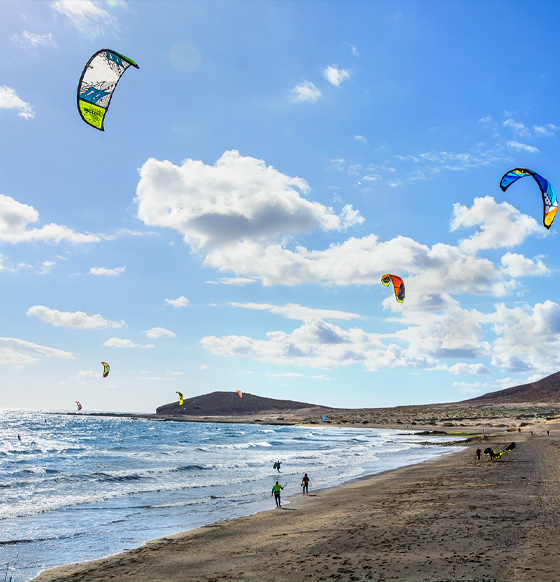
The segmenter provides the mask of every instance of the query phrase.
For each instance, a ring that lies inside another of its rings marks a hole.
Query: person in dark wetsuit
[[[305,473],[302,479],[302,494],[308,494],[309,479],[307,473]]]
[[[277,507],[281,507],[281,499],[280,492],[283,488],[283,487],[279,485],[278,481],[276,481],[276,483],[272,488],[272,494],[274,495]]]

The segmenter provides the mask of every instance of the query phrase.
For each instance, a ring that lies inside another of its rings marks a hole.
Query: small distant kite
[[[515,442],[512,442],[505,448],[501,451],[497,452],[495,452],[489,447],[484,450],[484,454],[488,455],[489,456],[491,460],[498,459],[506,452],[511,452],[516,446]]]
[[[394,289],[395,297],[398,302],[402,303],[405,298],[405,288],[403,280],[399,277],[394,275],[388,274],[384,274],[381,279],[382,284],[388,287],[392,281]]]
[[[505,192],[510,185],[519,179],[530,175],[537,183],[541,191],[543,203],[543,225],[549,230],[558,209],[558,204],[556,194],[552,186],[548,180],[537,173],[531,170],[523,168],[516,168],[507,172],[502,178],[500,184],[501,189]]]
[[[77,410],[80,411],[82,410],[82,406],[80,402],[79,401],[75,401],[75,402],[77,406]]]
[[[240,390],[236,390],[236,393],[240,396],[238,397],[242,398],[242,392]]]
[[[179,396],[179,406],[182,406],[184,402],[183,394],[181,392],[177,391],[176,392]]]
[[[110,367],[108,363],[102,361],[101,363],[104,367],[103,376],[105,378],[109,375]]]
[[[326,420],[327,416],[323,416],[321,419],[322,422]]]
[[[103,49],[94,54],[87,63],[81,75],[77,90],[77,104],[80,115],[86,123],[99,130],[104,131],[104,120],[114,91],[120,78],[129,66],[139,69],[138,65],[127,57],[115,51]]]

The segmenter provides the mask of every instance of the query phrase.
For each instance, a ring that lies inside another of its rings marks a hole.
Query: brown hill
[[[328,407],[287,400],[281,400],[262,397],[246,393],[240,398],[236,392],[228,392],[219,391],[191,398],[185,399],[183,405],[179,406],[178,401],[160,406],[156,410],[156,415],[175,416],[205,416],[209,417],[222,416],[250,416],[264,414],[278,414],[308,411],[316,414],[325,413],[333,409]]]
[[[517,386],[486,394],[478,397],[463,401],[461,403],[476,404],[493,404],[500,405],[518,403],[533,403],[560,404],[560,371],[535,382]]]

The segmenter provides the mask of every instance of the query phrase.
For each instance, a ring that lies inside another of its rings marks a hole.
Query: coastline
[[[280,581],[323,580],[455,580],[459,579],[536,580],[557,580],[560,564],[557,554],[560,518],[559,501],[560,492],[559,441],[553,436],[502,433],[486,440],[483,447],[502,448],[513,439],[518,443],[516,450],[494,462],[485,457],[479,462],[474,454],[477,445],[416,464],[360,478],[334,488],[317,490],[311,485],[309,497],[293,496],[286,507],[217,523],[149,542],[139,548],[95,561],[63,566],[42,572],[35,582],[72,582],[117,580],[154,582],[222,580]]]

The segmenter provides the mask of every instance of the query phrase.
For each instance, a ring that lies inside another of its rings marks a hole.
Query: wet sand
[[[492,463],[484,454],[479,462],[475,454],[476,446],[416,465],[361,479],[333,489],[315,492],[312,475],[309,497],[295,496],[284,507],[152,541],[142,547],[100,560],[62,567],[43,572],[35,581],[86,582],[118,580],[124,582],[213,581],[395,580],[410,581],[463,580],[545,581],[560,580],[560,439],[541,435],[503,434],[480,444],[482,451],[487,445],[499,450],[514,439],[518,448]]]

